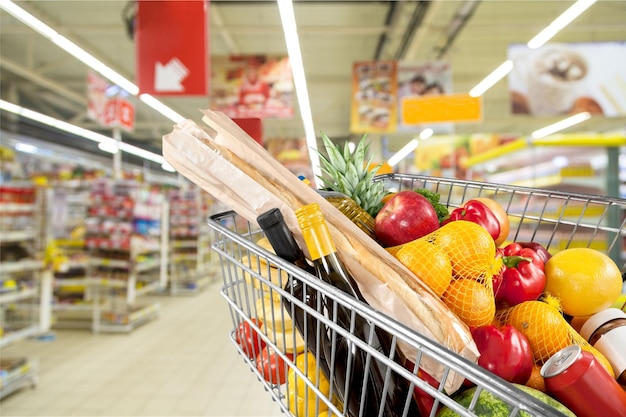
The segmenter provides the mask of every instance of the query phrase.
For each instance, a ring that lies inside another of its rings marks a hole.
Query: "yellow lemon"
[[[612,306],[620,295],[622,288],[622,278],[619,269],[613,260],[601,252],[588,248],[570,248],[557,253],[549,259],[545,266],[546,282],[546,291],[560,300],[563,312],[569,315],[577,317],[585,317]]]

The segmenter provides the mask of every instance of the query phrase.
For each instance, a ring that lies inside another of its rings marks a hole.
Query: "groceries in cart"
[[[296,177],[222,114],[205,110],[203,120],[209,128],[202,128],[187,119],[162,139],[165,159],[178,171],[234,210],[214,217],[210,223],[216,232],[213,249],[221,255],[225,299],[230,306],[239,349],[285,412],[297,416],[381,416],[520,415],[563,416],[626,415],[626,352],[622,246],[625,227],[611,213],[626,209],[626,200],[543,191],[537,189],[401,174],[376,176],[364,137],[354,151],[339,148],[323,135],[321,191]],[[567,356],[573,364],[583,363],[594,372],[576,373],[580,365],[555,369],[555,363]],[[580,390],[591,388],[611,395],[582,395]],[[246,218],[244,227],[226,219]],[[590,383],[583,375],[599,375]]]

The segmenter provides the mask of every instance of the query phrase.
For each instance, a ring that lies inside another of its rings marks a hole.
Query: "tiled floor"
[[[173,297],[163,296],[151,298],[161,303],[160,317],[128,334],[94,334],[86,330],[54,330],[56,341],[26,340],[3,349],[2,356],[29,356],[39,361],[39,380],[35,389],[26,388],[0,401],[0,415],[5,416],[275,416],[282,415],[277,404],[238,354],[228,336],[231,324],[226,303],[219,294],[219,285],[215,283],[198,295]]]

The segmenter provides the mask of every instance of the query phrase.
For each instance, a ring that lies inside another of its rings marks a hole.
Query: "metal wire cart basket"
[[[413,390],[422,390],[435,400],[430,416],[435,416],[438,405],[444,405],[463,416],[475,416],[474,407],[479,393],[484,389],[511,407],[510,416],[559,416],[563,414],[471,362],[365,304],[355,300],[315,277],[276,256],[255,243],[263,235],[261,230],[233,212],[225,212],[211,217],[209,224],[215,233],[212,249],[220,255],[223,280],[222,294],[228,303],[233,325],[231,339],[244,359],[285,414],[299,416],[335,416],[351,415],[339,400],[350,388],[348,381],[341,388],[331,382],[324,384],[319,364],[308,368],[297,367],[293,352],[294,345],[304,346],[305,353],[319,341],[300,340],[301,335],[292,328],[285,308],[272,309],[271,304],[277,301],[303,311],[334,336],[331,340],[347,339],[353,353],[358,349],[367,356],[366,367],[377,361],[385,365],[386,373],[384,389],[389,389],[391,378],[402,379],[409,387],[407,396],[395,412],[396,416],[416,416],[420,413],[410,406]],[[608,254],[624,272],[624,252],[626,200],[586,195],[580,195],[512,186],[410,175],[385,175],[376,177],[390,191],[423,188],[439,193],[443,204],[452,209],[473,198],[488,197],[500,203],[508,212],[511,223],[510,241],[536,241],[553,252],[572,247],[590,247]],[[288,290],[287,282],[290,276],[299,279],[307,288],[335,305],[345,306],[352,313],[352,323],[358,315],[368,321],[372,327],[382,329],[392,336],[392,345],[405,342],[418,349],[417,364],[424,358],[434,359],[445,367],[444,375],[454,371],[478,386],[473,400],[468,407],[460,406],[444,390],[442,384],[433,387],[420,374],[417,367],[402,365],[394,350],[388,356],[354,335],[353,329],[345,329],[305,303]],[[235,341],[242,327],[247,327],[255,342],[270,346],[293,375],[284,382],[267,375],[268,370],[258,364],[257,358]],[[379,404],[377,409],[361,406],[358,416],[386,416],[384,404]],[[255,319],[261,316],[283,325],[263,326]],[[366,404],[367,389],[362,389],[360,404]],[[349,363],[335,365],[350,367]]]

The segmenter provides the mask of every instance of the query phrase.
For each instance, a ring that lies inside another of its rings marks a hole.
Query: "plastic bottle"
[[[375,239],[375,219],[351,198],[343,194],[338,192],[318,190],[318,193],[322,196],[340,211],[361,229],[372,238]]]
[[[405,380],[389,370],[387,365],[371,357],[369,363],[367,352],[359,348],[350,340],[330,331],[330,340],[336,343],[325,345],[325,355],[329,368],[333,374],[332,382],[338,395],[343,402],[350,416],[379,416],[382,406],[382,416],[402,416],[408,399],[410,401],[408,415],[416,415],[417,409]],[[323,280],[358,300],[365,301],[356,283],[339,259],[327,224],[318,204],[305,205],[295,212],[317,276]],[[353,334],[388,357],[393,353],[395,358],[400,357],[396,352],[392,352],[392,338],[388,333],[345,306],[330,300],[326,305],[326,317],[348,330],[354,327]]]

